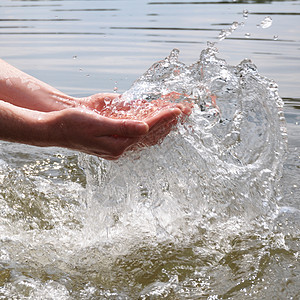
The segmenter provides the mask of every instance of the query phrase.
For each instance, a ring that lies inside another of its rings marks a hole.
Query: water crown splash
[[[229,66],[224,59],[217,58],[217,50],[213,44],[209,44],[202,52],[199,60],[188,67],[178,59],[179,51],[175,48],[167,58],[152,65],[133,85],[122,97],[122,101],[131,101],[139,99],[150,101],[173,92],[181,95],[176,101],[190,100],[194,106],[192,113],[185,123],[179,125],[161,144],[125,157],[117,162],[110,162],[93,157],[81,155],[81,163],[87,174],[87,192],[86,197],[92,220],[103,240],[112,244],[116,241],[122,241],[122,245],[143,240],[145,236],[158,240],[192,237],[202,227],[211,228],[216,224],[225,223],[234,218],[247,227],[255,219],[273,215],[276,211],[277,183],[281,173],[282,161],[286,143],[286,129],[282,110],[283,102],[279,96],[276,83],[260,75],[255,65],[248,59],[244,60],[237,66]]]

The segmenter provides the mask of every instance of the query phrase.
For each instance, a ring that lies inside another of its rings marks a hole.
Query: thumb
[[[141,121],[124,119],[117,119],[105,118],[107,119],[106,126],[106,134],[109,135],[116,135],[126,137],[137,137],[142,136],[147,134],[149,130],[149,127],[147,123]]]

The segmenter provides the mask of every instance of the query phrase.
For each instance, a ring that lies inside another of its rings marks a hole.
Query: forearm
[[[69,96],[63,93],[49,85],[19,70],[0,59],[0,99],[20,107],[36,110],[44,112],[53,111],[75,106],[76,104],[75,98]]]
[[[50,130],[51,122],[51,117],[52,113],[47,113],[35,111],[30,110],[18,107],[4,101],[0,101],[0,140],[28,144],[38,146],[51,146],[55,145],[53,134],[53,130],[54,129]]]

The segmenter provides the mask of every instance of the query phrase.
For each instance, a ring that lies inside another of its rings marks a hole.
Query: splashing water
[[[236,66],[227,65],[226,61],[217,57],[217,50],[212,43],[202,52],[199,60],[189,66],[179,61],[179,51],[175,48],[169,56],[151,66],[118,101],[129,102],[156,100],[175,91],[179,96],[176,101],[192,101],[194,110],[184,123],[178,125],[161,144],[135,152],[130,153],[115,163],[80,153],[79,159],[82,170],[78,168],[77,161],[64,156],[38,161],[34,164],[24,165],[22,177],[17,170],[10,170],[1,162],[0,183],[4,191],[1,219],[2,236],[0,280],[2,284],[0,295],[7,298],[15,296],[19,299],[46,299],[50,294],[56,299],[144,299],[185,299],[221,299],[236,295],[240,300],[244,289],[262,291],[260,277],[272,282],[271,272],[263,272],[273,249],[287,249],[280,233],[272,232],[272,226],[280,195],[278,186],[286,144],[286,127],[276,83],[260,75],[254,64],[248,58]]]
[[[260,27],[264,29],[269,28],[272,24],[273,21],[271,17],[268,16],[264,18],[259,25]]]
[[[237,22],[233,22],[231,26],[227,29],[222,29],[219,35],[219,39],[220,41],[225,39],[225,38],[229,36],[237,29],[239,25],[243,25]]]
[[[243,12],[243,16],[246,20],[248,18],[249,12],[247,9],[244,9]]]
[[[143,239],[145,235],[158,241],[191,236],[202,226],[206,227],[217,218],[221,222],[226,222],[233,217],[238,218],[248,226],[251,221],[262,216],[271,216],[276,213],[277,182],[280,176],[283,155],[285,150],[286,134],[281,99],[278,94],[276,83],[260,75],[252,62],[246,59],[237,66],[231,66],[216,56],[217,50],[212,43],[208,48],[202,51],[199,61],[188,66],[178,60],[179,51],[175,48],[167,58],[155,64],[137,80],[129,90],[123,94],[121,100],[129,102],[139,99],[151,101],[173,92],[183,95],[175,101],[179,102],[188,99],[194,103],[193,112],[184,124],[180,124],[161,144],[125,157],[117,162],[110,162],[87,156],[81,155],[81,162],[87,173],[87,203],[94,212],[97,205],[101,211],[101,216],[94,216],[103,233],[102,239],[111,242],[115,238],[124,244]]]

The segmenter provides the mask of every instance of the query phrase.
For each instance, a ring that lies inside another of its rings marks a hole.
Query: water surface
[[[300,1],[294,1],[68,1],[14,1],[2,0],[0,6],[0,56],[10,63],[67,93],[80,96],[117,89],[122,93],[155,62],[164,59],[173,48],[180,48],[180,61],[188,65],[197,61],[208,41],[217,42],[218,58],[227,60],[223,67],[230,74],[243,59],[250,58],[258,69],[259,74],[277,82],[279,94],[285,103],[284,109],[288,132],[287,154],[283,155],[284,143],[281,139],[279,115],[273,97],[258,97],[263,90],[248,82],[245,96],[225,92],[212,71],[202,86],[212,88],[224,101],[219,103],[223,123],[212,122],[219,115],[200,112],[191,118],[193,126],[202,120],[197,132],[191,133],[184,124],[161,145],[142,152],[139,160],[128,159],[112,164],[95,158],[58,148],[38,148],[1,142],[0,152],[0,197],[1,207],[0,230],[0,294],[3,298],[22,299],[268,299],[298,299],[300,282],[299,247],[300,232],[299,153],[300,94],[299,85],[299,27]],[[255,130],[246,130],[248,123],[241,122],[246,139],[240,144],[235,139],[232,115],[240,109],[243,117]],[[233,76],[226,80],[226,74],[208,63],[208,68],[223,78],[226,89],[235,80]],[[218,39],[221,30],[230,28],[234,22],[238,22],[237,29],[222,42]],[[273,20],[269,28],[258,26],[268,16]],[[246,107],[253,91],[252,106]],[[231,134],[225,142],[226,129]],[[207,105],[212,100],[203,96]]]

